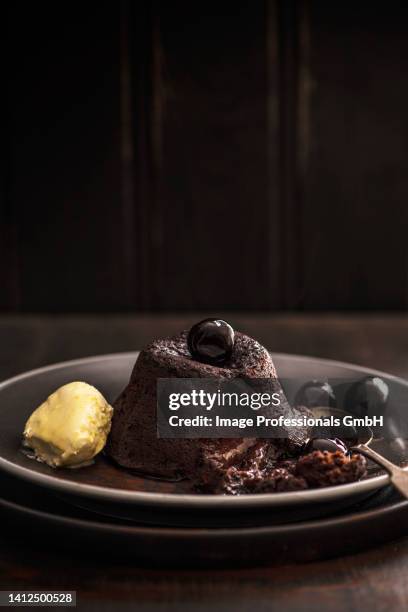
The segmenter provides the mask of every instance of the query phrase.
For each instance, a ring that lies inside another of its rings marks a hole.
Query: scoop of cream
[[[26,423],[23,435],[23,444],[33,450],[37,459],[46,463],[52,467],[79,467],[90,462],[104,448],[110,429],[113,410],[103,396],[95,387],[83,382],[72,382],[59,388],[46,399],[32,414]]]

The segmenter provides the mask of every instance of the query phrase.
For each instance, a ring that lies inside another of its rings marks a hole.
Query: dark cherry
[[[305,406],[310,408],[319,406],[324,407],[336,407],[336,398],[333,389],[329,383],[316,380],[312,380],[304,384],[298,391],[295,398],[295,404]]]
[[[225,364],[230,357],[232,353],[234,345],[234,330],[226,321],[219,319],[213,319],[209,318],[199,322],[192,327],[188,335],[187,342],[191,354],[196,360],[213,365],[219,366]]]
[[[330,438],[310,438],[304,448],[304,453],[309,453],[315,451],[326,451],[333,452],[340,451],[346,454],[348,453],[347,445],[343,441],[338,438],[328,439]]]
[[[345,406],[348,411],[359,417],[372,416],[378,416],[383,414],[385,410],[389,394],[389,387],[382,378],[375,376],[370,376],[353,384],[350,388],[345,397]]]

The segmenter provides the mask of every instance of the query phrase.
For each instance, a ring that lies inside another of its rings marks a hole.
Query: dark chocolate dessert
[[[344,484],[357,481],[366,475],[366,460],[362,455],[358,454],[349,455],[340,451],[314,451],[293,459],[270,461],[264,464],[248,466],[245,461],[240,467],[231,467],[226,471],[223,479],[219,481],[217,491],[221,493],[235,494],[276,492],[302,490],[310,488],[316,488]]]
[[[169,479],[190,478],[197,491],[233,494],[303,489],[313,486],[326,486],[316,482],[316,473],[322,473],[322,482],[334,481],[343,482],[360,477],[364,470],[364,459],[360,458],[358,467],[349,457],[343,454],[343,469],[339,459],[333,458],[335,464],[332,474],[319,455],[336,456],[343,453],[307,453],[303,459],[311,458],[298,468],[296,458],[301,456],[312,433],[307,427],[287,429],[284,437],[277,439],[235,438],[221,439],[163,439],[157,437],[156,408],[156,387],[158,378],[168,378],[271,379],[279,386],[278,376],[270,354],[255,340],[239,332],[234,333],[231,327],[223,321],[208,319],[194,326],[189,333],[185,331],[175,337],[157,340],[142,350],[135,364],[129,383],[115,402],[112,426],[106,449],[107,453],[119,466],[152,476]],[[291,406],[284,400],[276,411],[292,417],[307,413],[307,408]],[[344,476],[338,477],[338,469]]]

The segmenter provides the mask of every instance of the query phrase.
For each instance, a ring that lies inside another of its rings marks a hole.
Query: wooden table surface
[[[128,563],[115,566],[109,560],[72,558],[47,551],[36,550],[15,541],[4,523],[0,529],[0,589],[76,589],[78,594],[78,609],[99,611],[112,610],[272,610],[293,611],[327,610],[339,612],[372,610],[389,612],[408,609],[408,537],[363,553],[316,563],[233,570],[209,570],[205,571],[145,569]],[[235,327],[256,337],[273,351],[312,355],[353,362],[394,373],[408,378],[408,317],[403,315],[320,314],[306,315],[229,315],[223,314]],[[0,377],[5,378],[21,371],[58,361],[88,355],[137,349],[154,337],[170,334],[190,325],[202,315],[185,315],[173,316],[138,316],[0,317]]]

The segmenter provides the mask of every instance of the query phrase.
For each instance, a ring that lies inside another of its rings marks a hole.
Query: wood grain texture
[[[19,256],[20,306],[21,310],[85,310],[99,302],[106,308],[121,308],[126,306],[126,289],[122,289],[122,271],[124,267],[124,255],[120,239],[123,232],[123,220],[121,210],[119,74],[119,13],[113,2],[102,2],[97,10],[85,9],[80,2],[64,2],[57,7],[46,5],[9,6],[10,54],[13,58],[9,87],[11,109],[9,118],[12,128],[12,200],[9,204],[18,225]]]
[[[283,308],[295,308],[299,306],[298,301],[299,274],[300,270],[299,263],[302,253],[300,240],[301,232],[301,224],[297,161],[298,157],[298,134],[299,128],[297,112],[297,102],[299,98],[299,4],[292,0],[279,3],[277,15],[278,21],[280,59],[279,74],[279,134],[280,138],[279,157],[280,211],[279,220],[280,250],[281,254],[280,263],[280,284],[279,291]]]
[[[380,611],[405,609],[408,601],[404,578],[407,550],[405,541],[372,552],[327,562],[262,570],[258,569],[230,572],[226,571],[208,572],[169,572],[150,571],[129,567],[110,568],[107,574],[101,562],[95,562],[91,567],[81,564],[77,568],[76,577],[67,579],[67,570],[70,566],[65,559],[55,559],[55,572],[47,578],[26,561],[17,572],[17,584],[24,584],[24,578],[35,581],[44,588],[59,587],[62,577],[64,584],[83,585],[79,590],[83,609],[120,610],[136,602],[140,610],[197,610],[203,609],[226,610],[251,610],[255,607],[260,610],[282,609],[286,612],[299,612],[324,609],[332,611],[347,612],[364,611],[372,609]],[[101,596],[100,575],[105,577],[110,589]]]
[[[140,568],[129,563],[111,564],[106,559],[65,555],[37,550],[24,550],[24,555],[2,531],[1,537],[0,566],[0,585],[2,589],[62,589],[77,590],[78,610],[106,612],[136,609],[146,611],[166,610],[175,611],[228,610],[249,611],[255,608],[262,611],[279,610],[286,612],[312,612],[324,609],[330,612],[387,612],[407,609],[408,597],[406,582],[406,566],[408,559],[408,540],[404,539],[365,553],[314,563],[234,570],[166,570]]]
[[[59,361],[107,353],[138,350],[156,338],[177,334],[204,317],[204,311],[184,314],[151,315],[61,316],[0,316],[0,325],[0,380],[20,372]],[[350,362],[385,371],[408,378],[408,316],[401,314],[382,314],[374,315],[330,313],[298,315],[285,313],[265,314],[236,313],[223,311],[218,314],[229,321],[235,328],[256,338],[271,351],[306,355]]]
[[[2,131],[1,163],[0,178],[0,277],[2,285],[0,293],[0,309],[13,311],[18,309],[20,302],[20,284],[17,223],[15,207],[13,205],[13,178],[14,136],[12,124],[10,120],[12,115],[12,98],[10,89],[6,88],[3,103],[3,110],[1,127]],[[11,67],[9,65],[4,73],[8,83],[11,77]],[[10,45],[10,28],[6,29],[6,34],[5,38],[6,46]]]
[[[160,219],[155,221],[158,278],[151,278],[156,287],[155,309],[228,307],[238,309],[249,303],[258,308],[270,307],[276,298],[258,287],[269,287],[269,258],[270,238],[266,219],[273,215],[273,207],[279,203],[268,200],[267,180],[277,181],[277,167],[267,167],[266,134],[268,130],[267,96],[268,88],[268,72],[265,30],[266,11],[263,3],[252,5],[209,2],[198,6],[180,0],[171,4],[160,3],[155,54],[158,65],[155,71],[154,122],[156,130],[154,158],[156,171],[156,205]]]
[[[302,234],[303,254],[298,304],[305,308],[330,308],[335,304],[337,308],[407,308],[407,244],[406,240],[408,183],[407,177],[408,121],[405,111],[408,103],[408,89],[405,84],[408,53],[408,42],[405,25],[408,17],[407,4],[395,1],[386,11],[382,2],[376,1],[367,6],[351,7],[344,3],[327,3],[316,0],[308,2],[309,54],[307,71],[303,76],[304,87],[308,88],[308,111],[309,115],[307,167],[302,184]]]
[[[367,8],[315,0],[263,0],[259,2],[190,3],[185,0],[141,2],[104,0],[96,12],[92,4],[62,2],[60,8],[7,5],[9,65],[6,73],[7,109],[3,119],[0,228],[1,311],[104,312],[114,311],[221,310],[405,309],[408,305],[406,232],[407,224],[407,85],[408,44],[405,29],[408,11],[405,3],[396,1],[389,10],[378,0]]]

